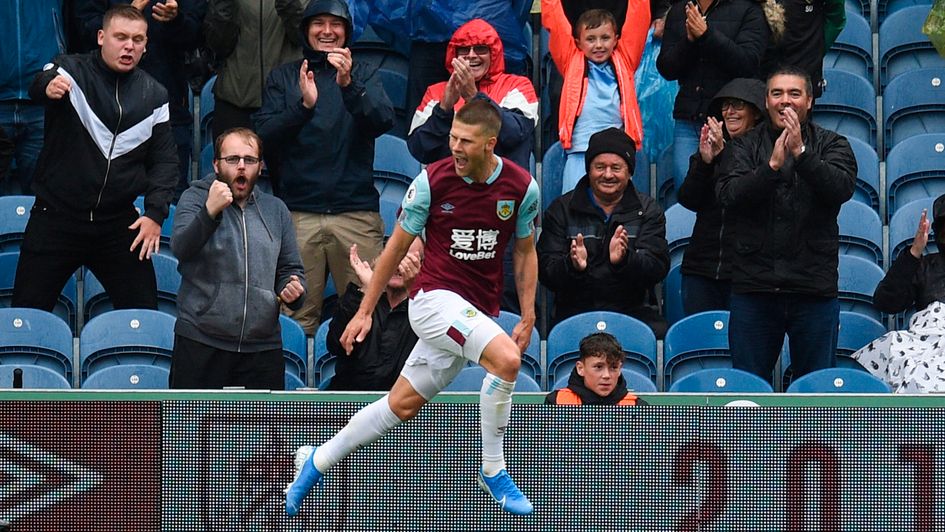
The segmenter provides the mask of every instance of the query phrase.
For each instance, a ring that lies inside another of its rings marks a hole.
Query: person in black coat
[[[681,266],[683,306],[686,316],[708,310],[729,310],[731,250],[726,237],[730,229],[725,219],[725,210],[717,200],[715,189],[718,176],[716,171],[726,143],[745,134],[763,119],[765,107],[765,84],[757,79],[738,78],[725,85],[714,98],[710,110],[711,114],[700,132],[699,151],[690,156],[689,171],[677,194],[678,202],[689,210],[696,212],[696,220],[690,240],[685,250]]]
[[[669,272],[669,256],[665,233],[665,216],[655,200],[635,189],[630,178],[633,172],[636,147],[627,134],[616,128],[609,128],[591,135],[586,157],[587,174],[579,181],[575,189],[556,199],[544,213],[538,246],[539,264],[539,280],[555,294],[554,323],[581,312],[597,310],[613,311],[629,315],[647,323],[659,339],[666,333],[667,323],[657,310],[647,304],[647,295]]]
[[[786,67],[777,70],[767,81],[766,106],[770,123],[757,127],[732,142],[723,161],[717,187],[718,198],[733,221],[732,293],[729,338],[734,367],[770,379],[786,333],[789,337],[792,365],[798,377],[811,371],[834,366],[839,317],[838,284],[839,233],[837,219],[841,204],[853,197],[857,170],[855,157],[845,137],[809,122],[813,98],[810,77],[798,67]]]

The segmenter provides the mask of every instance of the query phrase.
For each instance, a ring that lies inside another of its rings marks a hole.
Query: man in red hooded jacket
[[[454,112],[467,101],[476,97],[488,100],[500,111],[502,122],[495,153],[511,160],[527,170],[534,142],[534,130],[538,122],[538,99],[529,79],[523,76],[505,73],[504,49],[498,33],[490,24],[481,19],[473,19],[457,29],[449,42],[446,53],[446,67],[450,75],[449,80],[428,87],[413,117],[407,142],[410,153],[422,163],[428,164],[450,156],[448,141]]]

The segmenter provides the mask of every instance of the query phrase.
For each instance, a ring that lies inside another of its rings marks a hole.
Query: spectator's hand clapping
[[[177,0],[166,0],[162,3],[155,3],[152,9],[152,18],[157,21],[165,23],[170,22],[176,18],[178,14],[178,4]]]
[[[64,97],[68,93],[71,88],[71,84],[68,79],[61,75],[57,75],[47,84],[45,92],[47,97],[53,100],[58,100]]]
[[[930,223],[927,218],[927,209],[923,209],[917,229],[913,244],[910,248],[910,253],[917,259],[921,257],[927,245],[930,227]]]
[[[314,78],[314,74],[308,70],[308,64],[307,60],[303,60],[300,68],[299,77],[299,86],[302,97],[302,105],[307,109],[312,109],[317,101],[318,97],[318,92]]]
[[[776,140],[769,161],[769,166],[772,170],[777,171],[782,167],[787,156],[786,139],[788,132],[785,128]]]
[[[367,287],[369,284],[373,276],[373,271],[369,263],[361,259],[358,253],[357,244],[352,244],[349,255],[349,262],[359,281],[362,288]]]
[[[465,59],[453,58],[452,63],[454,71],[451,77],[451,81],[455,79],[455,86],[462,98],[467,101],[474,97],[478,90],[475,78],[468,65]]]
[[[707,30],[707,24],[705,19],[697,6],[691,3],[687,3],[685,7],[686,11],[686,26],[687,40],[692,42],[702,37]]]
[[[616,230],[615,233],[611,239],[609,247],[609,257],[611,264],[616,265],[623,261],[627,255],[629,247],[629,236],[623,225],[619,225]]]
[[[328,53],[327,59],[329,63],[334,66],[337,72],[336,77],[336,81],[339,86],[343,88],[348,86],[351,82],[351,72],[353,68],[353,60],[350,50],[346,48],[336,48]]]
[[[790,107],[786,107],[783,112],[786,136],[785,137],[785,148],[795,158],[799,157],[804,144],[801,132],[801,126],[796,111]]]
[[[420,270],[422,262],[419,253],[415,252],[408,252],[401,261],[398,267],[398,272],[405,283],[410,283],[418,274]]]
[[[279,298],[283,304],[291,304],[304,294],[304,289],[297,275],[291,275],[290,280],[279,294]]]
[[[583,234],[578,233],[575,239],[572,238],[570,250],[570,257],[572,264],[577,271],[582,272],[587,268],[587,250],[584,244],[584,239]]]
[[[702,159],[704,163],[709,164],[721,153],[724,148],[724,136],[721,123],[713,117],[709,117],[703,126],[700,133],[699,150]]]

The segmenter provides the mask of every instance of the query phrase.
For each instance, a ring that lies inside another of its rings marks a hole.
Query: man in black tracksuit
[[[108,10],[97,38],[101,49],[88,54],[60,56],[33,80],[29,96],[46,106],[45,140],[32,185],[37,197],[24,235],[14,288],[12,306],[51,310],[67,278],[80,266],[85,265],[100,279],[115,308],[156,308],[156,283],[150,256],[158,251],[161,225],[167,215],[179,171],[176,149],[169,123],[167,90],[137,67],[147,43],[147,22],[136,8],[125,5]],[[134,207],[135,197],[145,194],[145,211],[139,216]]]
[[[837,218],[841,204],[852,198],[858,166],[846,138],[809,122],[813,93],[809,76],[799,67],[782,67],[768,78],[766,98],[769,125],[760,125],[734,141],[724,152],[717,188],[719,199],[733,221],[732,293],[729,338],[734,367],[770,379],[786,333],[789,337],[792,366],[797,376],[834,365],[839,317],[838,288],[838,256],[839,242]]]

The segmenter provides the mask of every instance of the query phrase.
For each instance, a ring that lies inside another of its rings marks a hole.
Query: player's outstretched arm
[[[523,353],[528,346],[531,338],[531,333],[536,320],[535,311],[535,302],[538,273],[538,265],[537,254],[533,234],[525,238],[519,238],[515,240],[515,247],[513,251],[513,267],[515,275],[515,282],[521,310],[521,321],[513,328],[512,339]]]
[[[406,231],[398,224],[378,259],[369,285],[362,287],[364,294],[360,307],[348,324],[341,336],[340,343],[348,355],[352,352],[355,343],[362,342],[372,327],[372,314],[379,298],[387,284],[416,237]]]

